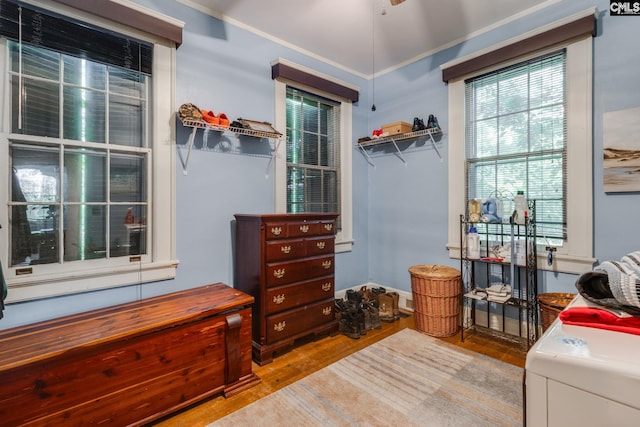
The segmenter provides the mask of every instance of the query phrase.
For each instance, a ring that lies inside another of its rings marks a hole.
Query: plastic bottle
[[[471,227],[467,235],[467,257],[470,259],[480,259],[480,241],[479,236],[475,227]]]
[[[516,214],[515,223],[518,224],[525,224],[525,217],[528,216],[528,204],[523,191],[519,190],[516,195],[514,201]]]
[[[125,216],[124,223],[130,225],[130,224],[134,224],[135,220],[134,216],[132,212],[132,208],[128,208],[128,209]]]

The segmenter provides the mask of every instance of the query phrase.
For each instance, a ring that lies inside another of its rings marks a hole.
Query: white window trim
[[[554,255],[555,260],[552,266],[547,265],[545,256],[538,256],[538,268],[551,271],[579,274],[591,270],[596,260],[593,256],[592,149],[592,38],[589,36],[530,55],[533,57],[562,48],[566,48],[567,56],[566,68],[567,84],[567,160],[567,219],[569,240]],[[450,81],[448,86],[449,98],[449,130],[448,189],[449,193],[448,210],[448,249],[450,258],[460,258],[460,215],[465,212],[465,179],[463,166],[465,161],[464,145],[465,121],[465,79],[510,65],[506,63],[498,66]],[[558,22],[537,31],[546,31],[563,23]],[[529,57],[516,60],[510,63],[521,62]],[[462,58],[454,62],[461,62],[469,58]],[[544,248],[538,248],[538,253],[542,254]],[[515,40],[509,40],[509,44]]]
[[[353,242],[352,231],[352,151],[351,147],[352,133],[352,102],[297,83],[289,83],[294,87],[341,103],[340,132],[341,137],[340,146],[340,156],[341,208],[340,217],[342,229],[336,234],[335,253],[351,251]],[[275,213],[286,213],[286,202],[287,198],[286,189],[287,176],[286,171],[286,134],[277,146],[274,175],[275,193]],[[275,129],[286,129],[286,90],[288,82],[283,79],[275,79],[274,83],[275,87]],[[308,73],[337,82],[344,86],[350,85],[304,67],[287,62],[287,64],[303,70]]]
[[[6,303],[11,303],[163,280],[175,278],[178,262],[175,258],[175,126],[174,117],[176,70],[176,48],[173,42],[148,35],[137,30],[95,17],[65,6],[37,1],[29,1],[34,5],[90,23],[114,30],[153,43],[153,93],[154,105],[151,118],[153,128],[152,157],[150,162],[152,181],[149,201],[152,206],[152,217],[147,219],[152,231],[150,256],[141,256],[142,262],[131,262],[125,257],[115,259],[110,263],[86,261],[79,263],[69,263],[70,269],[63,272],[49,273],[46,265],[34,265],[32,274],[16,275],[16,268],[10,268],[8,249],[11,229],[8,220],[7,202],[9,198],[9,185],[0,187],[0,198],[3,202],[0,211],[0,255],[8,288]],[[5,96],[1,108],[0,117],[3,121],[0,137],[2,144],[0,151],[0,164],[3,168],[9,166],[10,112],[10,100]],[[3,94],[7,89],[7,69],[2,80]],[[155,11],[143,9],[157,18],[160,14]],[[161,17],[169,22],[178,22],[169,17]],[[129,6],[139,11],[144,10],[137,6]],[[5,175],[8,179],[11,175],[6,171]]]

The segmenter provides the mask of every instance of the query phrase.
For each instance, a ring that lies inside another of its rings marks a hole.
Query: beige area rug
[[[209,425],[212,426],[413,426],[522,426],[522,369],[436,339],[411,329],[405,329],[314,373]]]

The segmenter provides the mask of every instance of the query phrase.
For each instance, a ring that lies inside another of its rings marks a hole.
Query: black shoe
[[[379,306],[377,301],[373,300],[368,303],[367,307],[370,317],[371,329],[381,329],[381,324],[379,316]]]
[[[412,128],[412,132],[417,132],[415,131],[423,130],[427,128],[424,124],[423,120],[415,116]]]
[[[362,301],[362,295],[358,292],[352,289],[348,289],[346,292],[346,297],[347,301],[351,304],[355,304],[357,307]]]
[[[439,131],[441,130],[436,117],[432,114],[430,114],[428,118],[427,124],[427,128],[430,129],[436,129]]]

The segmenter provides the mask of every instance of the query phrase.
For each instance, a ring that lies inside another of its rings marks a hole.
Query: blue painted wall
[[[176,108],[185,101],[226,114],[232,119],[240,117],[274,122],[274,88],[269,64],[279,56],[360,87],[360,101],[353,109],[353,141],[386,123],[436,114],[443,129],[447,129],[447,88],[441,79],[441,64],[596,5],[600,11],[599,34],[594,40],[594,147],[594,254],[599,260],[618,259],[628,252],[640,249],[640,235],[636,221],[640,199],[637,194],[604,194],[602,182],[602,117],[605,112],[640,106],[640,87],[637,83],[637,71],[640,67],[640,52],[634,42],[640,35],[640,17],[609,17],[607,1],[563,0],[539,12],[375,79],[375,112],[371,112],[372,83],[170,0],[137,0],[138,3],[184,21],[183,43],[177,52],[177,77]],[[181,261],[175,280],[10,305],[6,308],[0,329],[215,282],[233,283],[232,221],[234,213],[269,213],[274,211],[273,169],[265,176],[269,162],[269,149],[251,140],[224,139],[209,134],[206,141],[199,133],[197,148],[192,153],[185,176],[179,156],[176,161],[177,179],[177,258]],[[445,246],[447,239],[447,138],[439,146],[444,162],[440,160],[432,147],[422,140],[403,151],[406,164],[391,152],[375,152],[373,168],[354,148],[353,159],[353,251],[336,256],[336,289],[343,289],[371,281],[406,291],[411,290],[408,269],[413,264],[443,264],[458,267],[456,260],[449,259]],[[543,274],[540,292],[573,291],[576,276]],[[185,144],[189,132],[177,124],[177,145]]]

